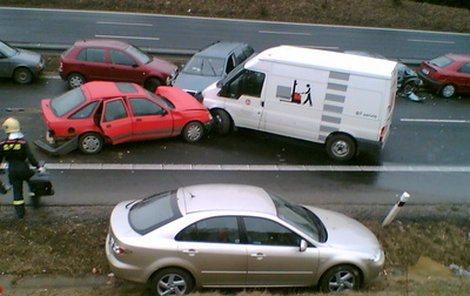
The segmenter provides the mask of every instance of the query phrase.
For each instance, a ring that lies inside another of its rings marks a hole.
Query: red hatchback
[[[470,93],[470,55],[462,54],[447,54],[431,60],[422,62],[418,73],[419,77],[423,80],[424,84],[437,91],[444,97],[448,98],[457,93]]]
[[[207,109],[193,97],[179,88],[167,86],[158,87],[155,95],[135,83],[123,83],[99,81],[86,83],[55,98],[42,100],[41,105],[44,119],[48,129],[47,139],[49,143],[41,141],[36,141],[37,145],[53,154],[64,154],[78,148],[85,154],[94,154],[100,152],[105,143],[116,144],[127,142],[177,136],[182,135],[185,140],[191,143],[199,141],[211,124],[212,118]]]
[[[107,39],[84,39],[75,42],[73,46],[62,54],[60,58],[59,74],[63,80],[67,80],[70,87],[75,88],[88,81],[99,80],[134,82],[143,86],[147,89],[153,91],[160,85],[168,84],[169,79],[176,70],[177,66],[167,61],[150,56],[134,46],[122,41]]]

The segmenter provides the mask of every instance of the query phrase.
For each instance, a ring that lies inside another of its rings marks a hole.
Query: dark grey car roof
[[[232,52],[237,48],[250,47],[247,43],[239,42],[224,41],[220,41],[212,44],[196,53],[195,56],[203,56],[225,58]]]

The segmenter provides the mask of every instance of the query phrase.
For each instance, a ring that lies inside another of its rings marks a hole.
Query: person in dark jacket
[[[0,142],[0,162],[4,161],[8,163],[8,177],[13,189],[13,203],[16,213],[19,218],[23,218],[25,214],[25,202],[23,196],[23,185],[25,180],[27,182],[34,173],[29,166],[31,165],[43,171],[43,169],[32,153],[20,129],[20,124],[17,119],[10,117],[3,122],[2,127],[7,135],[6,139]],[[32,195],[33,206],[38,207],[38,200]]]

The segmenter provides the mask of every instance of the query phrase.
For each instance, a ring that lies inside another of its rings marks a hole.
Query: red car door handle
[[[113,126],[111,124],[107,124],[106,127],[107,128],[111,128]]]
[[[143,120],[141,118],[137,118],[136,120],[137,122],[141,122]]]

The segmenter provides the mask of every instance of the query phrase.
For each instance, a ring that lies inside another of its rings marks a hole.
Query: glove
[[[41,166],[37,168],[37,170],[39,173],[43,173],[47,170],[42,166]]]

